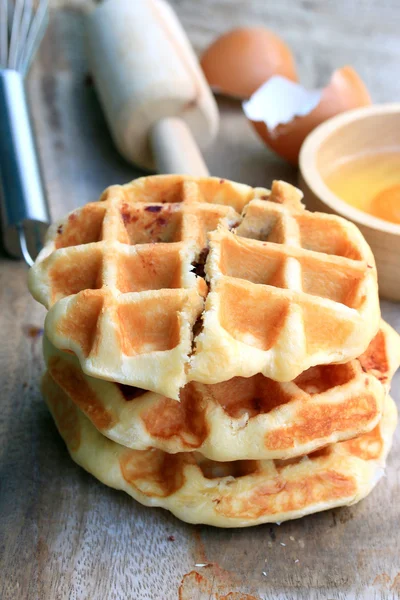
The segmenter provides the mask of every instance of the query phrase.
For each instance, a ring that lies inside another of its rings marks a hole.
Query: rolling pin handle
[[[168,174],[186,174],[199,177],[205,177],[209,176],[209,172],[195,140],[189,128],[183,120],[175,117],[169,117],[158,120],[152,127],[150,133],[150,138],[155,164],[159,173]]]

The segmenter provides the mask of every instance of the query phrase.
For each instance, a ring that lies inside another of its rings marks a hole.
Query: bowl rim
[[[391,234],[400,235],[400,224],[393,223],[368,214],[359,209],[351,206],[331,191],[325,183],[317,167],[316,157],[321,145],[333,132],[350,123],[373,116],[383,114],[400,114],[400,103],[385,103],[359,108],[344,112],[329,119],[318,126],[307,136],[301,148],[299,158],[299,167],[300,173],[305,183],[311,191],[319,200],[333,211],[344,217],[361,225]]]

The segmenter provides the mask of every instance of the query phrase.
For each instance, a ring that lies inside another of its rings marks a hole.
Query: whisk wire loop
[[[7,0],[0,0],[0,68],[6,68],[8,61],[8,4]]]
[[[30,26],[26,41],[24,55],[20,67],[21,72],[25,75],[29,69],[34,56],[42,39],[48,23],[48,0],[39,0],[39,4],[32,20]]]
[[[0,68],[18,70],[24,77],[28,71],[30,65],[44,34],[48,21],[48,0],[37,0],[34,4],[33,0],[0,0]]]

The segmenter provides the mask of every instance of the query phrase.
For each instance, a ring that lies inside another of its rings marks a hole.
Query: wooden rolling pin
[[[218,127],[218,109],[187,37],[171,7],[163,0],[105,0],[88,15],[87,32],[90,67],[115,144],[124,158],[140,167],[166,173],[184,173],[201,176],[209,173],[199,150],[214,140]]]

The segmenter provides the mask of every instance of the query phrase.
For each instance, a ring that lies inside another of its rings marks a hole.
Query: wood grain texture
[[[5,600],[177,600],[217,600],[260,599],[264,600],[391,599],[400,597],[399,517],[400,469],[400,430],[389,460],[387,474],[370,497],[355,507],[333,510],[295,522],[244,530],[223,530],[185,525],[164,511],[141,507],[123,494],[105,488],[72,463],[41,400],[38,387],[42,366],[39,331],[45,312],[27,295],[25,266],[1,256],[0,273],[0,319],[2,338],[0,349],[0,377],[2,397],[0,420],[0,599]],[[113,146],[87,72],[83,40],[83,13],[86,1],[52,1],[51,24],[29,79],[29,93],[53,217],[97,197],[101,190],[110,183],[124,182],[140,174],[119,157]],[[397,0],[339,0],[332,2],[312,0],[269,2],[262,0],[174,0],[174,4],[197,50],[201,50],[217,33],[240,23],[263,23],[281,33],[294,49],[304,83],[311,85],[324,83],[334,67],[350,62],[361,72],[377,102],[395,100],[400,92],[398,73],[400,7]],[[221,99],[222,123],[217,143],[205,154],[211,173],[257,185],[269,185],[273,177],[296,181],[296,172],[266,150],[245,121],[236,102]],[[383,302],[383,315],[400,331],[400,306]],[[399,401],[399,376],[394,384],[394,397]]]

